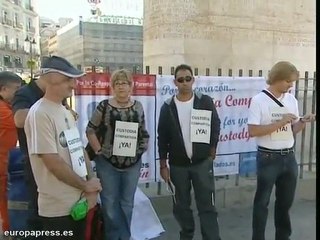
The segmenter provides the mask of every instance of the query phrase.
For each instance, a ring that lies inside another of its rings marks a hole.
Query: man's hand
[[[216,148],[211,148],[210,151],[210,157],[213,159],[211,160],[215,160],[216,156]]]
[[[165,167],[160,167],[160,174],[163,180],[167,183],[169,181],[170,177],[169,169],[166,165]]]
[[[302,122],[312,122],[316,120],[316,115],[314,114],[310,114],[303,116],[301,119]]]
[[[99,179],[95,177],[92,178],[85,183],[84,188],[84,192],[87,193],[91,193],[100,192],[102,189],[102,187]]]
[[[298,118],[297,117],[297,116],[293,115],[295,114],[288,113],[290,114],[285,114],[283,115],[281,120],[280,121],[284,123],[284,124],[291,123]]]
[[[96,203],[97,205],[97,200],[98,192],[86,192],[84,195],[87,200],[88,204],[88,208],[90,209],[94,207],[95,207]]]

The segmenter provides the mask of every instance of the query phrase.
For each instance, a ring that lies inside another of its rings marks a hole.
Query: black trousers
[[[267,221],[268,211],[268,207],[273,187],[275,185],[276,189],[275,194],[276,199],[275,204],[274,218],[276,231],[275,236],[275,240],[289,240],[291,233],[291,225],[289,211],[292,205],[294,198],[297,180],[298,168],[294,154],[293,152],[282,156],[280,153],[267,153],[258,151],[257,156],[257,189],[255,194],[253,212],[253,218],[252,222],[253,232],[252,240],[265,240],[265,229]]]
[[[215,205],[215,189],[214,180],[213,163],[212,159],[207,159],[196,165],[186,167],[170,166],[170,177],[175,187],[175,200],[173,208],[173,213],[181,228],[180,235],[180,240],[191,240],[193,239],[195,227],[193,214],[191,208],[191,185],[193,186],[197,208],[200,220],[202,239],[205,240],[220,240],[218,220],[218,216]]]

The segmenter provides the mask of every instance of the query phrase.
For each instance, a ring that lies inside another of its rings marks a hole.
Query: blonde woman
[[[113,97],[107,100],[100,102],[93,114],[88,124],[86,132],[89,143],[97,155],[95,159],[96,164],[97,174],[100,179],[103,188],[100,194],[104,221],[104,239],[129,240],[131,235],[130,230],[133,206],[134,197],[140,173],[141,161],[141,156],[147,149],[149,135],[145,127],[145,122],[144,111],[141,103],[130,98],[133,87],[133,82],[131,73],[125,69],[121,69],[114,72],[111,77],[111,81],[113,93]],[[96,133],[101,123],[103,124],[103,141],[100,143]]]

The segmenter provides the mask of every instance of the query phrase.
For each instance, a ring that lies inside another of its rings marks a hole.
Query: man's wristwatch
[[[101,148],[95,152],[96,155],[100,154],[102,150]]]

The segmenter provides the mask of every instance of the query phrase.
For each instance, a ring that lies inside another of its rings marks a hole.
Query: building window
[[[16,13],[14,13],[14,26],[17,26],[18,22],[18,14]]]
[[[20,68],[24,67],[22,66],[22,62],[20,57],[15,57],[14,61],[15,65],[15,67]]]
[[[28,26],[27,28],[29,31],[32,26],[32,21],[29,17],[28,19],[28,23],[27,21]]]
[[[2,16],[2,22],[5,23],[6,23],[8,18],[8,14],[6,10],[5,12],[3,9]]]
[[[8,35],[5,35],[5,45],[9,45],[9,40]]]
[[[29,10],[32,10],[31,0],[27,0],[26,2],[25,0],[25,8]]]
[[[8,67],[12,67],[11,57],[9,55],[5,55],[3,58],[4,62],[3,60],[5,66]]]
[[[18,50],[20,46],[19,45],[19,40],[20,39],[16,38],[16,49]]]

